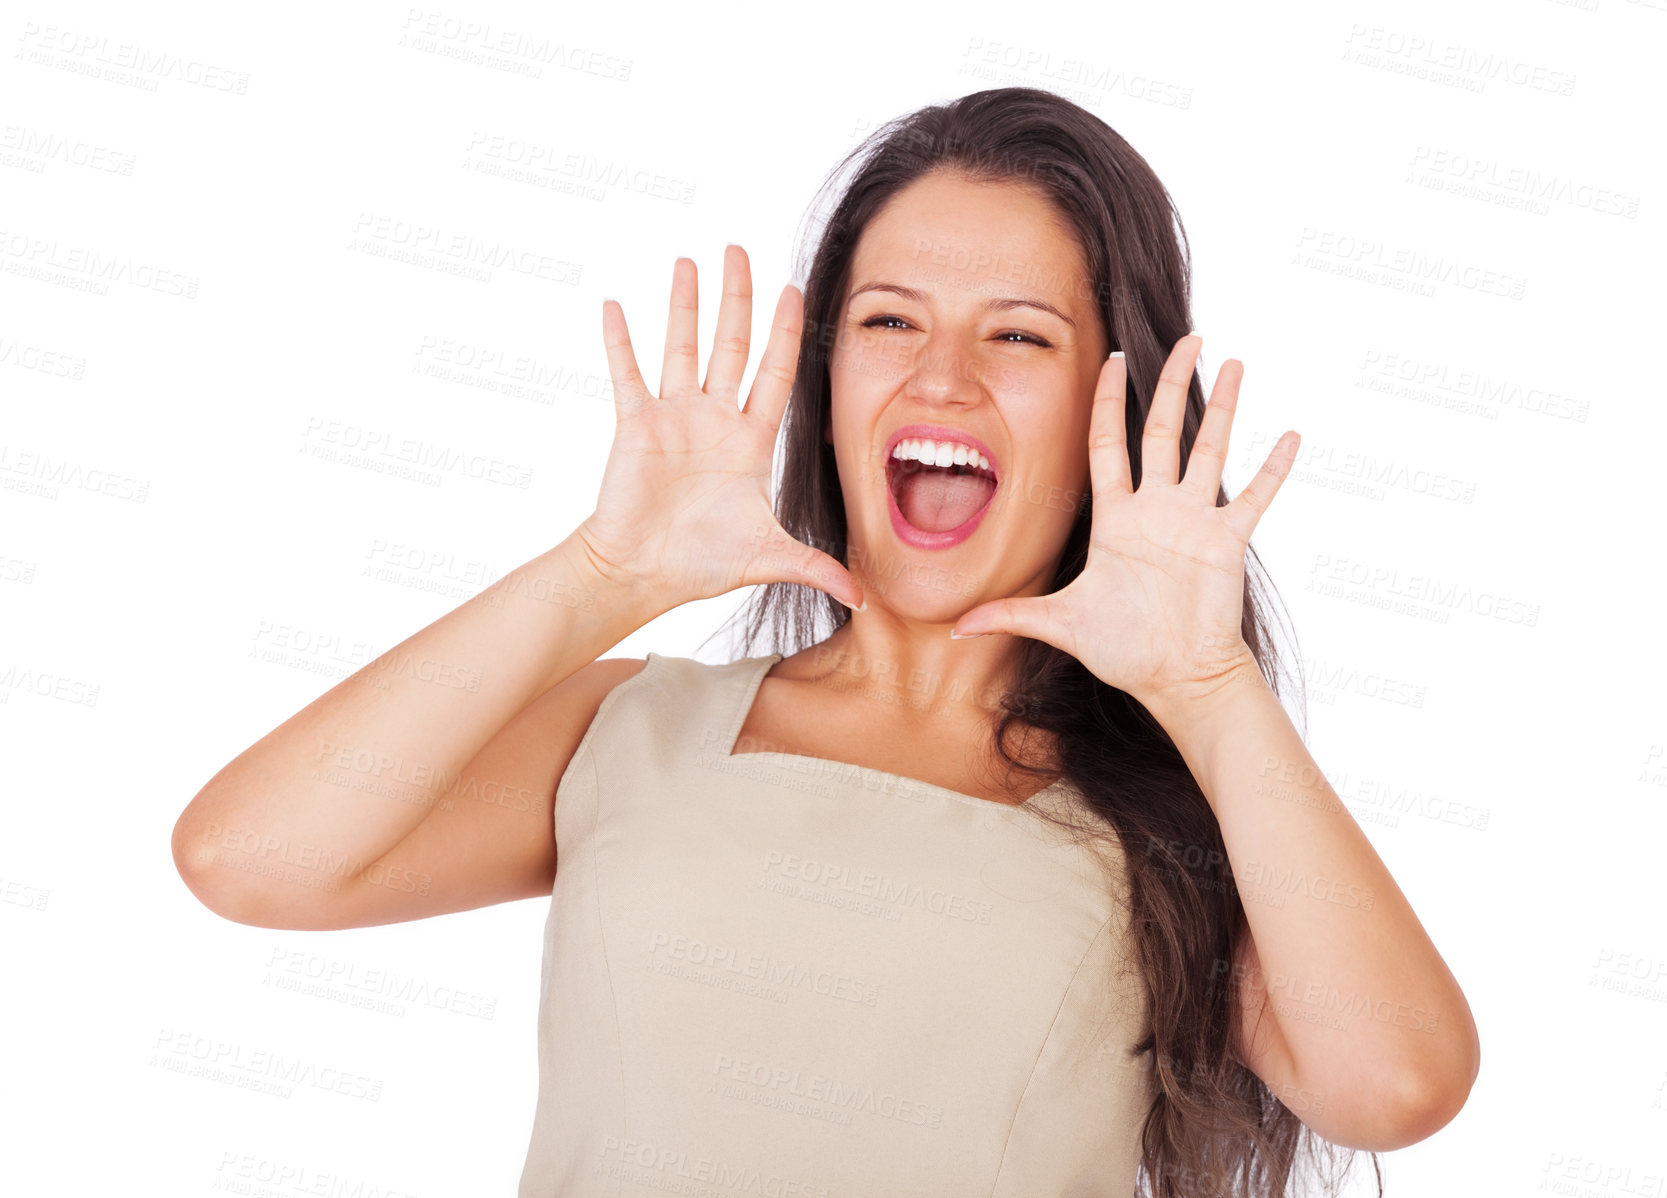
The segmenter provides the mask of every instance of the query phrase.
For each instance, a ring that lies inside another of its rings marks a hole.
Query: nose
[[[967,406],[983,400],[990,372],[975,354],[969,352],[952,337],[934,333],[907,364],[904,395],[928,405]]]

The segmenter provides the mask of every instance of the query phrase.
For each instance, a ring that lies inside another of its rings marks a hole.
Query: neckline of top
[[[1006,803],[967,794],[940,785],[867,766],[803,754],[772,751],[737,753],[733,751],[768,670],[784,656],[779,652],[742,660],[752,668],[747,671],[746,683],[725,742],[725,758],[732,759],[766,758],[802,762],[854,771],[864,776],[985,808],[1021,811],[1041,805],[1070,784],[1064,777],[1037,791],[1020,803]]]

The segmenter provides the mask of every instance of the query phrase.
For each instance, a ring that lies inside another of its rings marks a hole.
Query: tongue
[[[938,532],[951,530],[966,522],[989,498],[994,486],[989,478],[976,475],[957,475],[941,468],[923,468],[901,477],[897,499],[899,509],[910,524],[925,531]]]

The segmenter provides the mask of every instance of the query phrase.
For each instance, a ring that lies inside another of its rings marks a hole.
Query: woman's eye
[[[1051,343],[1042,338],[1016,330],[1009,330],[996,334],[996,339],[1018,338],[1020,342],[1008,341],[1009,344],[1027,342],[1044,348],[1051,347]],[[895,322],[895,324],[887,327],[907,327],[907,322],[901,318],[887,314],[880,314],[869,318],[862,323],[862,327],[867,328],[881,327],[886,322]]]

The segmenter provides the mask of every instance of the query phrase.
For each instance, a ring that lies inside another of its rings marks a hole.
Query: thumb
[[[950,635],[954,639],[966,639],[974,636],[995,633],[1023,636],[1059,646],[1056,624],[1049,614],[1048,595],[1013,599],[995,600],[978,605],[963,614],[955,623]]]
[[[788,581],[810,586],[823,591],[854,611],[866,607],[866,597],[862,587],[851,573],[829,554],[798,541],[779,527],[766,538],[754,563],[755,567],[766,572],[768,581]]]

